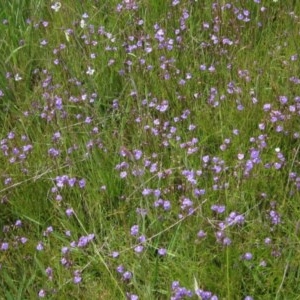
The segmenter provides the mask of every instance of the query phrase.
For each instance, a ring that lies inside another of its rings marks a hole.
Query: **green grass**
[[[300,299],[299,204],[300,154],[299,87],[291,79],[299,77],[298,16],[300,12],[300,4],[282,1],[263,3],[241,1],[222,8],[222,1],[215,6],[209,1],[183,1],[174,7],[171,1],[138,1],[136,9],[117,9],[119,1],[88,1],[76,4],[65,0],[57,13],[51,8],[54,2],[15,1],[0,4],[0,129],[1,147],[0,160],[0,299],[127,299],[183,299],[236,299]],[[245,220],[239,224],[230,224],[229,216],[234,212]],[[225,205],[225,212],[219,214],[211,209],[213,205]],[[238,19],[243,12],[250,17],[247,22]],[[140,228],[136,236],[130,233],[135,224]],[[92,233],[94,237],[84,245],[79,244]],[[59,186],[60,176],[65,176],[64,187]],[[71,177],[77,182],[73,186],[66,183]],[[255,161],[254,150],[259,150],[259,160]],[[196,236],[201,229],[206,233],[204,237]],[[287,97],[287,104],[280,102],[281,96]],[[264,110],[264,104],[272,104],[269,111]],[[252,259],[245,259],[245,253],[252,253]],[[168,108],[162,112],[164,101],[168,102]],[[184,289],[172,288],[177,282]],[[43,245],[42,251],[36,250],[39,243]],[[67,209],[73,209],[74,213],[68,216]],[[206,297],[201,290],[212,292]],[[136,157],[138,150],[142,151],[141,158]],[[166,249],[166,255],[160,255],[161,249]],[[136,246],[144,246],[139,254]],[[74,283],[78,274],[81,282]],[[95,70],[90,76],[87,70]],[[196,194],[204,189],[204,195]],[[276,114],[278,121],[271,119]]]

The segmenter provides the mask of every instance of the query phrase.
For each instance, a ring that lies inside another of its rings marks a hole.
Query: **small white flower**
[[[59,2],[55,2],[52,6],[51,4],[51,9],[52,9],[56,12],[58,12],[61,7],[61,3]]]
[[[240,153],[237,155],[238,159],[239,160],[243,160],[244,158],[244,154]]]
[[[89,66],[87,71],[86,74],[91,75],[93,75],[95,71],[94,69],[93,69]]]
[[[19,81],[23,79],[22,78],[18,73],[14,76],[15,81]]]
[[[279,153],[280,152],[280,148],[278,146],[276,149],[275,147],[275,152]]]
[[[82,29],[86,27],[87,25],[84,19],[83,18],[80,22],[80,26]]]

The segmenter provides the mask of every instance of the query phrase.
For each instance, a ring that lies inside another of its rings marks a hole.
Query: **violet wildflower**
[[[142,195],[145,196],[150,195],[151,194],[153,190],[149,188],[144,188],[143,192],[142,190]]]
[[[138,234],[139,230],[139,226],[137,225],[133,225],[131,228],[130,233],[132,236],[136,236]]]
[[[68,260],[64,257],[62,257],[60,261],[63,266],[68,266]]]
[[[141,159],[142,155],[143,154],[141,150],[136,150],[138,149],[134,150],[133,151],[133,155],[135,159],[136,160],[137,160]]]
[[[199,238],[203,238],[207,236],[207,233],[205,231],[201,230],[197,233],[197,237]]]
[[[69,217],[73,215],[74,214],[74,210],[72,208],[68,208],[66,211],[66,215]]]
[[[116,269],[118,273],[123,274],[125,270],[123,265],[119,265]]]
[[[86,183],[85,179],[82,179],[78,181],[78,184],[80,188],[84,188],[86,184]]]
[[[272,241],[271,238],[268,237],[264,239],[264,243],[267,245],[271,244]]]
[[[279,100],[282,105],[286,104],[288,102],[288,98],[285,96],[279,96]]]
[[[191,297],[193,296],[193,292],[189,290],[184,287],[181,287],[178,281],[174,281],[172,284],[172,290],[173,296],[171,298],[172,300],[183,299],[185,297]]]
[[[54,227],[50,226],[44,231],[43,235],[46,236],[50,235],[49,234],[53,232],[53,228]]]
[[[63,254],[67,254],[65,253],[69,252],[69,248],[65,246],[63,247],[62,247],[61,251]]]
[[[120,178],[125,179],[123,178],[127,177],[127,172],[126,171],[122,171],[121,173],[120,171]]]
[[[117,251],[113,251],[111,255],[114,259],[115,258],[119,257],[119,252]]]
[[[222,242],[224,246],[229,246],[231,243],[232,242],[230,238],[226,237],[225,236]]]
[[[145,243],[146,241],[146,236],[144,235],[142,235],[138,237],[138,241],[141,243]]]
[[[139,245],[135,247],[134,250],[136,253],[141,253],[144,249],[145,248],[141,245]]]
[[[89,241],[87,236],[81,236],[78,241],[77,246],[80,248],[87,246],[87,245]]]
[[[171,205],[170,201],[166,200],[164,201],[163,202],[163,208],[165,211],[169,211],[171,209]]]
[[[211,208],[211,210],[215,211],[216,213],[220,214],[225,212],[225,205],[212,205]]]
[[[281,223],[281,219],[279,214],[274,210],[272,210],[269,212],[269,216],[271,220],[271,223],[274,225],[279,225],[277,224]]]
[[[78,284],[82,281],[81,272],[79,270],[75,270],[73,274],[74,274],[73,280],[74,284]]]
[[[133,294],[131,294],[127,292],[126,294],[126,298],[129,300],[138,300],[139,298],[137,295]]]
[[[59,140],[60,140],[61,136],[60,132],[55,132],[52,137],[52,140],[56,142]]]
[[[60,194],[57,194],[55,198],[55,200],[59,202],[62,201],[63,198],[62,197]]]
[[[159,248],[157,252],[160,256],[165,256],[167,254],[167,250],[164,248]]]
[[[68,181],[68,185],[71,187],[73,187],[75,184],[77,180],[75,179],[77,178],[69,178]]]
[[[248,252],[246,252],[242,257],[243,259],[249,261],[250,259],[251,261],[253,257],[252,253]]]
[[[271,104],[268,103],[263,105],[263,110],[265,111],[269,111],[271,108],[272,107]]]
[[[70,230],[66,230],[65,233],[66,236],[71,236],[71,231]]]
[[[21,237],[20,240],[22,244],[24,244],[29,240],[25,237]]]
[[[42,242],[39,242],[36,247],[36,250],[41,251],[44,249],[44,246]]]
[[[38,294],[39,299],[40,298],[44,298],[46,295],[46,294],[45,290],[41,289]]]
[[[205,194],[205,189],[196,189],[198,188],[194,189],[194,194],[197,198],[198,197]]]
[[[1,250],[4,251],[8,250],[9,246],[10,245],[6,242],[3,242],[1,245]]]
[[[123,279],[126,280],[130,280],[132,277],[132,273],[128,271],[127,271],[123,273]]]

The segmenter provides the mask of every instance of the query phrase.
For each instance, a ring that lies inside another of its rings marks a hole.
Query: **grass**
[[[212,299],[299,299],[299,254],[300,125],[298,28],[299,3],[246,1],[213,4],[209,1],[89,1],[76,5],[68,0],[61,3],[27,0],[0,4],[1,33],[0,44],[1,70],[0,77],[1,169],[0,192],[0,299]]]

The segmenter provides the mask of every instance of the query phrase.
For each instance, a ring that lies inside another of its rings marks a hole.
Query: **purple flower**
[[[194,195],[197,197],[205,194],[205,190],[203,189],[196,189],[198,188],[194,189]]]
[[[88,243],[89,241],[87,236],[81,236],[78,241],[77,246],[83,248],[81,247],[85,247]]]
[[[114,259],[115,258],[119,257],[119,252],[115,251],[113,251],[111,255]]]
[[[141,150],[135,149],[137,150],[133,150],[133,154],[136,161],[137,160],[141,159],[142,155],[143,154]]]
[[[21,220],[17,220],[15,223],[16,228],[17,227],[21,227],[22,225],[22,221]]]
[[[245,253],[242,257],[243,259],[249,261],[250,259],[251,261],[253,257],[252,253],[249,252]]]
[[[79,284],[82,280],[81,274],[79,270],[75,270],[77,271],[74,271],[74,276],[73,280],[74,284]]]
[[[68,184],[71,188],[72,187],[74,186],[76,182],[76,178],[69,178],[68,180]]]
[[[60,132],[55,132],[52,137],[52,140],[56,142],[61,138],[61,136]]]
[[[193,293],[189,290],[184,287],[181,287],[178,281],[173,281],[171,286],[173,294],[173,297],[171,297],[172,300],[183,299],[185,297],[192,297],[193,295]]]
[[[134,294],[126,293],[126,298],[129,300],[137,300],[140,298],[138,296]]]
[[[202,238],[206,237],[207,233],[202,230],[200,230],[197,234],[198,238]]]
[[[167,250],[164,248],[159,248],[158,250],[158,254],[161,256],[165,256],[167,254]]]
[[[9,245],[7,242],[3,242],[1,245],[1,250],[5,251],[8,250],[9,246]]]
[[[268,237],[264,239],[264,242],[266,245],[271,244],[272,241],[271,238]]]
[[[20,240],[22,244],[24,244],[29,240],[25,237],[21,237]]]
[[[130,280],[132,277],[132,273],[128,271],[127,271],[123,273],[123,279],[126,280]]]
[[[122,171],[121,173],[120,171],[120,178],[122,178],[122,179],[126,177],[127,177],[127,172],[126,171]]]
[[[44,231],[43,235],[46,236],[50,235],[49,234],[53,232],[53,228],[54,227],[50,226]]]
[[[285,96],[279,96],[279,99],[280,103],[284,105],[285,104],[288,102],[288,98]]]
[[[241,225],[243,224],[245,220],[244,216],[235,212],[231,212],[227,218],[226,217],[226,221],[229,227],[230,226],[237,224],[237,225]]]
[[[46,294],[45,290],[41,289],[38,294],[39,298],[43,298],[47,295]]]
[[[131,228],[130,232],[132,236],[136,236],[138,234],[139,230],[139,226],[137,225],[133,225]]]
[[[166,200],[164,201],[163,202],[163,208],[165,211],[169,211],[171,209],[171,205],[170,201]]]
[[[47,267],[45,271],[46,274],[51,281],[53,277],[53,269],[51,267]]]
[[[215,211],[215,212],[220,214],[225,212],[225,205],[212,205],[211,208],[211,210]]]
[[[280,215],[274,210],[272,210],[269,212],[270,220],[271,218],[271,223],[274,225],[278,225],[281,221]]]
[[[42,242],[39,242],[36,247],[36,250],[41,251],[44,249],[44,246]]]
[[[223,245],[225,246],[229,246],[231,243],[231,239],[227,237],[224,237],[223,241]]]
[[[146,236],[144,235],[142,235],[138,237],[138,241],[141,243],[144,243],[146,240]]]
[[[79,186],[80,188],[84,188],[86,184],[86,183],[85,179],[82,179],[78,181]]]
[[[125,270],[123,265],[119,265],[116,270],[117,270],[118,273],[123,274]]]
[[[72,208],[68,208],[66,211],[66,215],[69,217],[73,215],[74,214],[74,210]]]
[[[255,149],[251,149],[250,156],[253,162],[255,163],[259,162],[260,158],[259,159],[260,153],[260,151]]]
[[[181,209],[185,209],[192,206],[193,204],[193,202],[188,198],[184,198],[182,201]]]
[[[67,266],[68,264],[68,262],[66,258],[64,256],[63,259],[62,257],[60,261],[63,266]]]
[[[143,192],[142,190],[142,195],[145,196],[149,195],[154,191],[152,189],[148,188],[144,188]]]
[[[134,250],[136,253],[141,253],[144,249],[145,248],[141,245],[139,245],[135,247]]]
[[[67,254],[65,253],[69,252],[69,248],[65,246],[63,247],[62,247],[61,251],[63,254]]]

